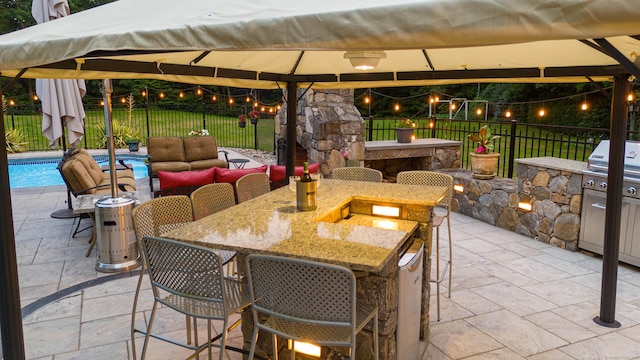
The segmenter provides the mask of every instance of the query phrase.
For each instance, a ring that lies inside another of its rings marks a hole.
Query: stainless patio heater
[[[102,89],[104,102],[105,126],[108,141],[107,142],[111,180],[111,197],[106,197],[97,201],[95,207],[95,216],[97,243],[97,259],[96,270],[102,272],[122,272],[131,270],[141,265],[141,261],[138,250],[133,225],[132,212],[136,200],[130,196],[118,196],[114,143],[111,112],[111,80],[105,78]]]

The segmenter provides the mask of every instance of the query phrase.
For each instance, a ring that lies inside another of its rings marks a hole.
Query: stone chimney
[[[365,126],[364,121],[354,103],[354,89],[340,89],[336,90],[310,89],[298,89],[298,100],[296,123],[296,140],[307,152],[307,158],[310,163],[321,163],[320,170],[324,176],[328,176],[333,168],[346,166],[346,161],[343,156],[343,151],[347,151],[349,160],[359,160],[361,165],[364,158],[364,144]],[[276,116],[275,129],[277,140],[286,139],[287,122],[286,115],[286,103]],[[295,144],[287,144],[287,146],[295,146]]]

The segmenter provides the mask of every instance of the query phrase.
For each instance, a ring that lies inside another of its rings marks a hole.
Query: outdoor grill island
[[[609,140],[602,140],[588,159],[587,170],[583,171],[583,195],[580,237],[578,244],[580,248],[603,255],[604,235],[609,158]],[[624,171],[619,248],[619,260],[640,267],[640,191],[640,142],[627,141],[625,145]]]

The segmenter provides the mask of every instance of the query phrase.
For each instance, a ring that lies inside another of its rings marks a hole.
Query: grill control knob
[[[637,193],[637,189],[634,187],[630,187],[627,189],[627,193],[630,195],[635,195]]]
[[[604,181],[599,184],[600,188],[604,190],[605,189],[607,189],[607,183]]]
[[[596,182],[592,179],[591,179],[587,181],[586,184],[587,187],[594,187],[595,183]]]

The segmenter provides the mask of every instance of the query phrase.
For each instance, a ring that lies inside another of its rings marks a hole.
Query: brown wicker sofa
[[[211,136],[196,136],[187,138],[177,137],[147,137],[148,168],[149,182],[151,192],[153,192],[153,178],[157,178],[159,171],[166,171],[177,172],[195,170],[202,170],[217,167],[228,168],[228,163],[227,152],[223,150],[218,150],[216,137]],[[219,158],[218,153],[224,153],[224,159]]]

